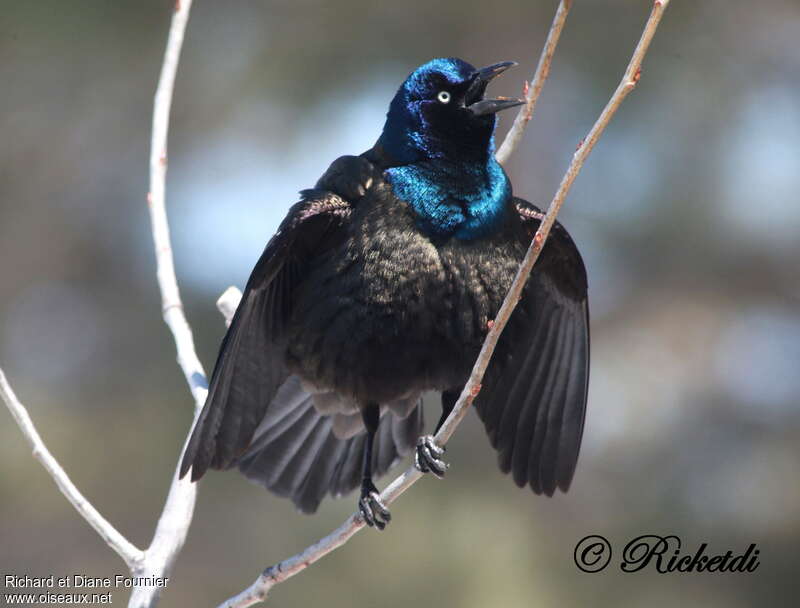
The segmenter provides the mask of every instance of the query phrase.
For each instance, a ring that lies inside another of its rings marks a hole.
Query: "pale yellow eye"
[[[449,92],[447,91],[440,91],[437,96],[438,101],[444,104],[446,104],[450,102],[451,96]]]

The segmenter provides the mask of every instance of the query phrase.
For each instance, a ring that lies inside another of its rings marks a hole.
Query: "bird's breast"
[[[419,228],[411,209],[388,190],[379,190],[374,196],[363,199],[354,212],[348,237],[338,248],[313,262],[309,274],[295,294],[287,359],[290,369],[311,382],[360,400],[387,403],[417,390],[441,390],[460,386],[466,378],[487,332],[487,322],[495,316],[525,250],[499,233],[491,238],[467,241],[432,237]]]

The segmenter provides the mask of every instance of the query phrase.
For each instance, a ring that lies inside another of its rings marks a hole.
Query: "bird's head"
[[[510,98],[485,99],[486,85],[496,76],[516,64],[512,62],[503,62],[479,69],[457,58],[441,58],[432,60],[416,69],[400,87],[391,103],[379,143],[396,164],[408,164],[428,159],[447,158],[484,158],[492,153],[493,144],[492,139],[496,121],[495,112],[522,104],[525,100]]]

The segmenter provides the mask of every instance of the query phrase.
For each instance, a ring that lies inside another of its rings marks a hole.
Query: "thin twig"
[[[599,137],[627,94],[634,88],[640,77],[642,61],[669,0],[656,0],[641,37],[623,77],[619,85],[587,136],[578,147],[543,220],[542,220],[519,270],[486,338],[469,378],[455,406],[435,437],[440,446],[445,444],[468,411],[471,404],[480,391],[482,379],[501,333],[516,306],[528,277],[548,237],[551,228],[573,182]],[[222,603],[218,608],[243,608],[264,601],[272,587],[297,574],[322,557],[347,542],[365,523],[355,512],[336,530],[300,553],[266,569],[249,588]],[[423,475],[413,465],[392,482],[381,494],[381,499],[388,505]]]
[[[47,448],[35,427],[25,407],[18,399],[0,368],[0,394],[32,449],[34,457],[38,459],[60,490],[78,512],[95,530],[103,539],[124,561],[132,570],[143,559],[143,552],[132,544],[105,519],[83,495],[72,482],[69,477]]]
[[[192,0],[180,0],[175,3],[162,67],[154,99],[150,159],[150,190],[147,196],[157,264],[157,277],[162,299],[162,312],[164,320],[174,337],[178,361],[194,398],[195,405],[194,420],[199,415],[207,396],[207,382],[204,369],[196,353],[191,329],[185,316],[175,273],[165,201],[165,187],[167,168],[167,141],[170,113],[176,74]],[[176,467],[165,504],[143,562],[134,574],[149,577],[167,577],[185,541],[192,518],[198,487],[187,479],[179,479]],[[129,608],[143,608],[155,606],[164,587],[158,585],[134,587],[129,603]],[[187,445],[185,441],[181,455]]]
[[[207,389],[204,370],[196,354],[191,330],[186,320],[176,278],[165,203],[165,185],[167,169],[167,138],[174,83],[186,25],[191,7],[192,0],[182,0],[176,6],[172,19],[162,68],[154,100],[150,158],[150,188],[147,198],[150,213],[157,265],[157,277],[162,299],[162,311],[165,322],[174,335],[179,364],[183,371],[196,402],[202,406]]]
[[[527,88],[525,97],[527,102],[520,109],[511,128],[508,132],[496,154],[496,158],[500,164],[505,164],[521,141],[524,131],[533,115],[535,107],[549,73],[553,57],[570,8],[573,0],[561,0],[555,15],[539,60],[533,80]]]

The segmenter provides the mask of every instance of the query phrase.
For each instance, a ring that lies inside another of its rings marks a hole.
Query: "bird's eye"
[[[439,102],[445,104],[449,103],[451,96],[449,92],[443,90],[438,93],[437,98]]]

